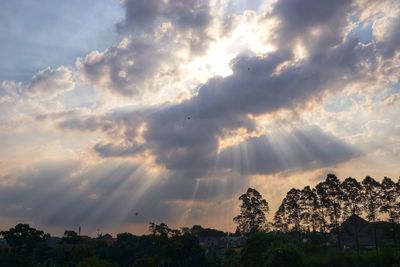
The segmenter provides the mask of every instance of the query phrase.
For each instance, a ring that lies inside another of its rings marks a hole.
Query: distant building
[[[353,248],[357,248],[357,241],[360,248],[374,248],[375,246],[374,231],[376,231],[376,236],[379,244],[387,243],[392,241],[393,236],[391,234],[392,230],[394,232],[393,225],[387,222],[380,222],[371,223],[357,215],[353,214],[346,220],[342,224],[339,229],[340,231],[341,245],[344,247]]]
[[[105,241],[108,245],[110,245],[116,242],[117,240],[117,239],[112,237],[112,235],[108,234],[104,234],[106,235],[102,235],[98,237],[98,241],[99,240]]]

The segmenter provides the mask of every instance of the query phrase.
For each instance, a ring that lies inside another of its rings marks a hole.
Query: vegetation
[[[300,190],[294,188],[288,191],[274,215],[273,223],[269,224],[267,220],[269,209],[268,203],[257,190],[250,188],[238,198],[241,202],[240,214],[232,220],[239,226],[235,235],[197,225],[179,230],[169,228],[165,223],[150,223],[148,235],[136,236],[129,233],[120,233],[115,239],[108,235],[91,238],[84,238],[74,231],[67,230],[57,244],[49,244],[50,236],[25,224],[19,224],[9,230],[0,232],[7,244],[0,246],[0,266],[68,267],[73,266],[84,267],[88,266],[95,267],[168,267],[202,267],[206,266],[245,267],[319,267],[356,266],[400,267],[399,223],[400,215],[400,185],[386,176],[380,183],[368,175],[361,183],[350,177],[342,181],[330,173],[325,180],[317,184],[314,188],[307,186]]]
[[[262,198],[262,196],[256,189],[249,188],[246,193],[240,196],[239,198],[242,202],[240,214],[233,219],[238,225],[240,232],[245,235],[262,231],[267,230],[267,218],[266,216],[269,210],[268,202]]]

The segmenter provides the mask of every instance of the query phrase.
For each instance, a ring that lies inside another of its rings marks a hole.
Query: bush
[[[102,260],[96,257],[91,257],[85,259],[78,264],[77,267],[115,267],[118,265],[116,265],[104,260]]]
[[[305,267],[309,265],[306,262],[304,254],[298,247],[291,243],[283,242],[274,242],[270,247],[264,256],[264,266],[267,267]]]
[[[252,235],[247,239],[245,244],[241,252],[241,262],[244,267],[263,267],[263,256],[267,250],[268,250],[272,243],[283,240],[283,239],[272,234],[259,232]]]

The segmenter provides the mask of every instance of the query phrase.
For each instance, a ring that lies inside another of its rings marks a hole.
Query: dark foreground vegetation
[[[234,234],[196,226],[179,230],[170,229],[166,224],[150,223],[148,235],[136,236],[129,233],[121,233],[115,238],[107,234],[92,238],[67,230],[62,238],[53,237],[26,224],[19,224],[9,230],[0,232],[0,266],[105,267],[119,266],[124,267],[194,267],[198,266],[289,267],[338,267],[342,266],[369,267],[400,267],[400,184],[386,177],[380,183],[367,176],[361,183],[350,177],[341,182],[335,175],[329,174],[325,181],[320,182],[315,188],[291,189],[283,200],[275,215],[272,224],[267,221],[269,209],[268,203],[257,190],[250,188],[238,199],[242,201],[240,214],[233,219],[239,226]]]

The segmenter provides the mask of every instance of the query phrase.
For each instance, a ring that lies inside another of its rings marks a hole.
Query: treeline
[[[369,176],[365,177],[360,183],[354,178],[350,177],[341,181],[333,174],[328,174],[325,181],[320,182],[313,188],[307,186],[302,189],[293,188],[286,194],[274,216],[273,226],[280,231],[286,232],[290,230],[327,233],[336,228],[343,222],[353,214],[364,216],[369,222],[375,222],[378,220],[385,220],[391,223],[399,223],[400,215],[400,179],[396,183],[390,178],[385,176],[381,183]]]
[[[110,267],[157,267],[161,266],[168,267],[176,266],[189,267],[199,267],[210,266],[206,258],[205,252],[194,234],[169,228],[166,224],[150,223],[148,235],[136,236],[130,233],[124,233],[118,234],[116,239],[109,242],[101,236],[94,238],[84,238],[73,231],[66,231],[60,242],[52,246],[48,246],[49,235],[26,224],[19,224],[9,230],[0,232],[7,242],[7,246],[0,246],[0,266],[15,267]],[[196,227],[196,231],[204,229]]]

